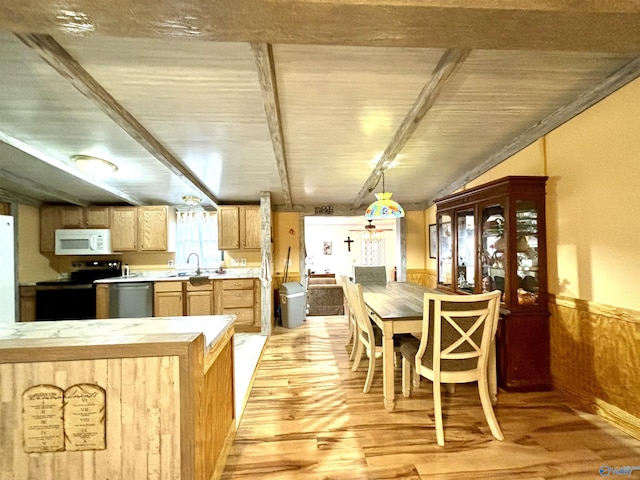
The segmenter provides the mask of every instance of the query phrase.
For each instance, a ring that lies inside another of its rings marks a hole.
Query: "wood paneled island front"
[[[164,479],[209,480],[222,474],[227,451],[235,435],[233,353],[234,315],[214,315],[213,316],[42,322],[0,325],[0,478],[16,480],[57,478],[103,480]]]

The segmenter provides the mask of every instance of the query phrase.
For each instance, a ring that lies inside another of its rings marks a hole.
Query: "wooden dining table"
[[[439,291],[408,282],[389,282],[385,284],[362,284],[364,300],[369,316],[381,330],[383,335],[383,390],[384,406],[387,411],[393,411],[395,404],[394,348],[393,335],[404,333],[420,334],[422,330],[424,298],[424,293],[444,293]],[[492,345],[489,361],[489,389],[493,404],[497,402],[497,384],[495,354],[495,345]]]

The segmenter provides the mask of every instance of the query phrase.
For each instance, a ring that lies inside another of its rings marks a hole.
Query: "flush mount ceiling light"
[[[86,173],[96,176],[110,174],[118,170],[117,166],[111,162],[103,159],[87,155],[73,155],[71,160],[78,168]]]
[[[366,210],[365,215],[365,219],[370,220],[376,219],[399,218],[405,216],[404,210],[398,203],[391,199],[392,193],[385,191],[385,185],[384,170],[381,174],[383,186],[383,190],[381,193],[375,194],[377,200],[370,205]],[[373,186],[370,191],[371,191],[376,187]]]
[[[182,199],[186,205],[191,206],[196,206],[200,204],[201,200],[201,198],[195,195],[186,195],[182,196]]]

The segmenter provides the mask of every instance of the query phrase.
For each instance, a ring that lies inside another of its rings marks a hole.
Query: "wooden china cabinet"
[[[549,357],[549,317],[547,299],[547,280],[545,212],[545,186],[547,177],[522,176],[511,176],[437,199],[438,265],[438,289],[456,294],[467,294],[498,289],[502,290],[501,316],[496,337],[499,385],[506,390],[521,391],[545,390],[551,388]]]

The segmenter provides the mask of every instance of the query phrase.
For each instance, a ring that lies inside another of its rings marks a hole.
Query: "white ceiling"
[[[261,192],[269,191],[275,208],[313,213],[315,206],[333,205],[336,214],[362,211],[382,188],[377,172],[386,170],[385,186],[406,209],[425,208],[437,197],[453,191],[640,74],[640,8],[634,2],[622,0],[614,5],[580,5],[571,2],[515,1],[509,10],[498,1],[452,2],[378,1],[230,1],[159,4],[146,0],[133,3],[117,0],[101,6],[78,0],[72,20],[53,0],[35,0],[21,4],[5,1],[0,14],[0,199],[29,203],[116,204],[180,204],[183,194],[198,194],[206,205],[257,202]],[[68,159],[75,154],[91,154],[112,161],[120,168],[113,175],[96,179],[80,173]]]

